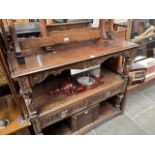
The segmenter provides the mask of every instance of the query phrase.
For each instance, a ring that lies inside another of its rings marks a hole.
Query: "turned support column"
[[[124,97],[121,104],[121,109],[122,113],[124,113],[125,107],[127,100],[128,94],[128,90],[127,90],[129,85],[130,85],[131,80],[129,75],[130,67],[132,63],[132,56],[131,58],[132,52],[135,50],[131,51],[127,51],[124,56],[124,63],[123,74],[128,78],[127,83],[127,85],[125,89],[124,90]]]

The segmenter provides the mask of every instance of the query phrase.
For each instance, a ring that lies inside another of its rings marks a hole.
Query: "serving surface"
[[[26,63],[22,65],[19,65],[15,57],[15,55],[11,54],[14,52],[10,52],[9,59],[9,61],[11,73],[12,78],[13,78],[26,75],[31,74],[38,72],[43,71],[50,69],[54,69],[68,65],[75,64],[73,63],[83,62],[83,61],[92,59],[108,55],[121,52],[125,50],[131,49],[137,47],[137,44],[126,41],[116,40],[108,41],[106,43],[100,40],[99,41],[76,44],[68,44],[61,46],[54,47],[55,53],[46,53],[43,49],[39,48],[34,48],[26,51],[25,53],[30,53],[25,56],[25,61]]]

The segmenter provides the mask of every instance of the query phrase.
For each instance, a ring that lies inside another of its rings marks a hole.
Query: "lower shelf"
[[[97,119],[93,122],[81,128],[81,129],[74,132],[72,132],[67,123],[67,120],[64,120],[57,123],[49,127],[44,129],[43,132],[44,134],[51,135],[77,135],[82,134],[86,132],[92,128],[93,128],[104,122],[121,113],[121,111],[120,110],[116,110],[116,108],[109,102],[107,101],[100,104],[100,113]]]

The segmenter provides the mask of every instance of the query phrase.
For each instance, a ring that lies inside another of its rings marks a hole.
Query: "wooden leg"
[[[127,55],[125,55],[125,62],[123,72],[126,77],[127,81],[126,82],[126,87],[124,88],[124,92],[122,92],[124,95],[124,97],[121,104],[121,112],[124,113],[125,107],[127,101],[128,93],[128,89],[127,89],[130,83],[130,79],[129,74],[131,63],[131,57],[127,52]]]
[[[127,78],[126,85],[125,89],[124,87],[124,92],[121,92],[125,95],[124,96],[122,100],[121,107],[121,112],[124,113],[125,108],[127,100],[128,94],[128,89],[127,89],[130,83],[130,78]]]
[[[128,92],[126,92],[124,97],[122,101],[121,108],[121,112],[124,113],[125,108],[127,100],[128,94]]]
[[[33,118],[31,118],[31,121],[35,132],[35,134],[39,135],[43,135],[42,129],[40,123],[39,117],[37,116]]]

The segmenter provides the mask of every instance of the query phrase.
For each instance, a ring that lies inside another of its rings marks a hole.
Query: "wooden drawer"
[[[70,107],[66,107],[66,108],[60,111],[55,113],[56,114],[49,114],[45,116],[41,117],[40,118],[41,122],[41,126],[44,127],[46,127],[55,123],[68,117],[87,108],[87,104],[84,100],[84,102],[77,103],[77,104]]]
[[[110,89],[104,92],[102,92],[96,95],[92,96],[87,99],[87,107],[89,107],[95,104],[103,101],[111,97],[116,95],[117,94],[122,92],[124,88],[124,85],[126,88],[127,83],[122,83],[124,84],[119,85],[112,89]]]
[[[70,118],[69,119],[69,125],[72,131],[74,131],[78,130],[88,124],[96,120],[98,116],[99,112],[99,104],[96,105],[91,107],[81,112],[76,114]]]

